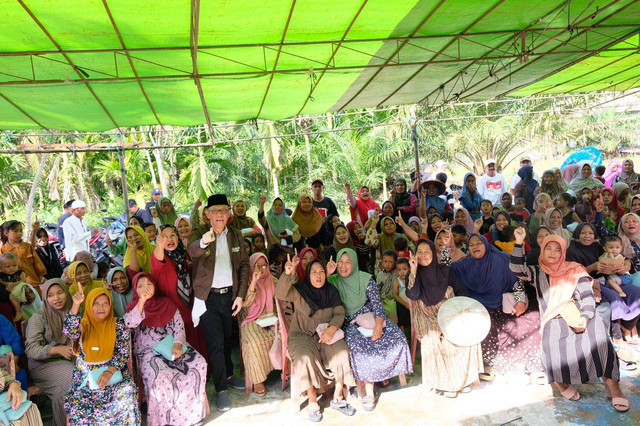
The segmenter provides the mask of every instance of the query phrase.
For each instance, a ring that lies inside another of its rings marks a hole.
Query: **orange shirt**
[[[27,283],[34,285],[39,285],[47,271],[42,261],[31,244],[26,242],[21,242],[16,245],[6,242],[0,248],[0,254],[13,253],[18,257],[18,265],[25,273],[27,277]]]

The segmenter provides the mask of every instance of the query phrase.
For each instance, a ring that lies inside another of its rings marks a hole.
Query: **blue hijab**
[[[426,195],[425,198],[426,213],[432,205],[436,209],[438,214],[442,214],[444,212],[446,205],[446,200],[445,200],[438,195],[430,196]]]
[[[469,238],[469,242],[472,238],[480,238],[485,247],[485,255],[480,259],[475,259],[470,255],[451,264],[451,268],[458,276],[463,283],[469,290],[469,297],[478,301],[488,308],[498,308],[502,306],[502,297],[503,293],[511,292],[517,279],[509,267],[510,256],[496,247],[492,246],[482,235],[474,234]]]
[[[525,185],[527,189],[527,196],[525,200],[526,207],[529,211],[533,211],[533,204],[535,196],[534,193],[538,186],[538,182],[533,178],[533,167],[529,165],[522,166],[517,173],[520,178]]]
[[[474,220],[480,218],[483,214],[479,213],[480,205],[484,199],[478,192],[472,194],[468,189],[466,182],[468,177],[471,176],[476,177],[474,174],[469,172],[464,176],[462,188],[459,199],[463,207],[470,211],[469,212]]]

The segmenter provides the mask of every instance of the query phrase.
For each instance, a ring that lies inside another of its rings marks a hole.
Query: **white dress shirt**
[[[232,267],[228,243],[227,239],[228,229],[227,226],[221,234],[216,233],[216,251],[214,275],[211,287],[214,288],[223,288],[232,286],[233,282]],[[207,245],[204,244],[201,238],[200,243],[201,248],[206,249]]]
[[[67,261],[72,262],[77,253],[83,251],[89,251],[89,241],[91,237],[91,233],[87,228],[86,223],[84,219],[80,219],[74,215],[72,215],[64,221],[62,229],[63,229],[65,242],[65,256]]]

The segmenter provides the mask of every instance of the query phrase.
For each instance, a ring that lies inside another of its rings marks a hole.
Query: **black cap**
[[[224,194],[214,194],[208,198],[207,206],[206,207],[208,208],[215,205],[224,205],[229,206],[229,203],[226,195]]]

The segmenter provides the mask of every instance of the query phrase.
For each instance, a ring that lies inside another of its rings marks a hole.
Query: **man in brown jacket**
[[[210,231],[205,233],[199,240],[193,241],[189,244],[188,251],[194,263],[193,275],[194,305],[192,314],[195,324],[201,322],[209,356],[209,365],[213,373],[213,378],[217,393],[217,406],[219,411],[229,411],[230,405],[227,388],[244,389],[244,381],[234,376],[231,358],[231,342],[232,322],[241,309],[248,287],[250,267],[244,240],[240,231],[226,226],[231,214],[229,203],[225,194],[216,194],[209,197],[206,207],[206,215],[212,226]]]

